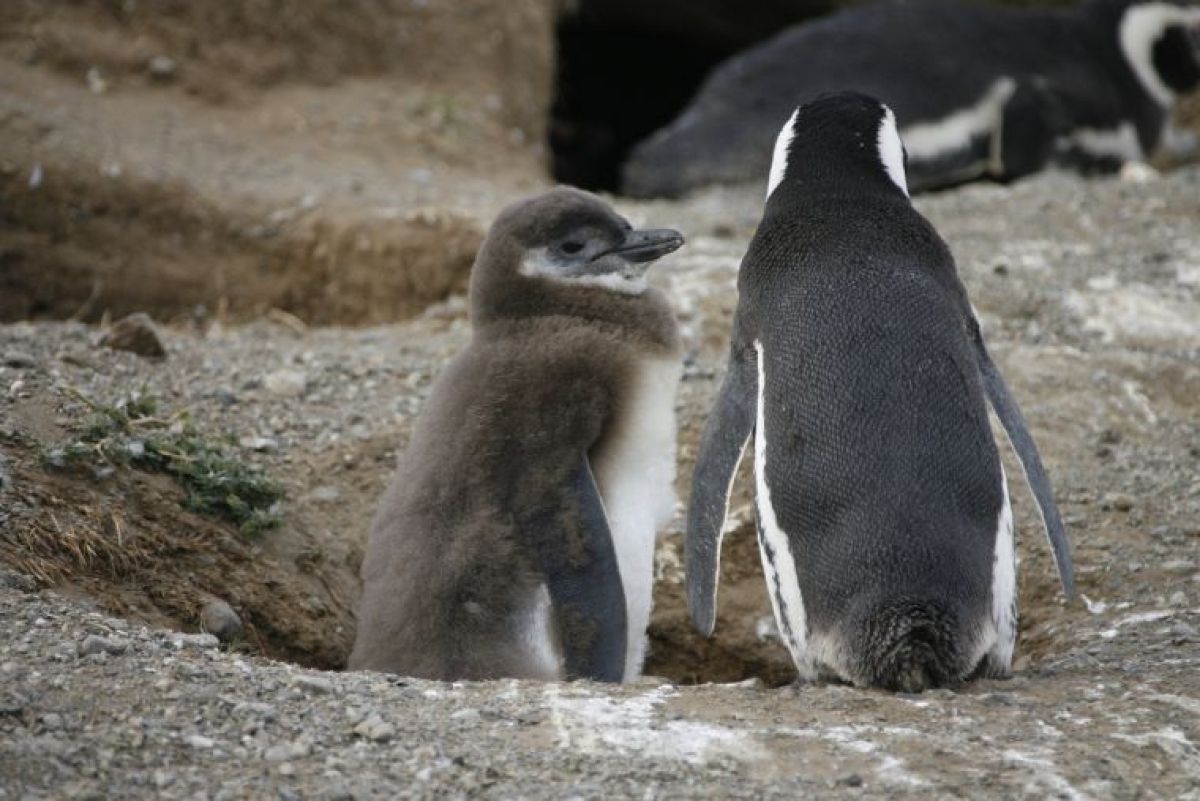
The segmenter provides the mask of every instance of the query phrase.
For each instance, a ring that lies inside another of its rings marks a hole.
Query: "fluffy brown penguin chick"
[[[585,192],[561,188],[508,206],[496,219],[477,257],[470,286],[472,341],[439,376],[374,520],[363,568],[364,590],[349,667],[446,680],[498,678],[629,680],[640,674],[650,609],[655,533],[673,514],[675,458],[674,398],[681,368],[677,326],[665,296],[644,281],[647,265],[684,243],[676,230],[637,230],[599,199]]]

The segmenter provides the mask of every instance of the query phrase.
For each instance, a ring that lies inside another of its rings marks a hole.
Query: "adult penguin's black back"
[[[849,5],[835,13],[799,23],[717,65],[679,117],[635,146],[623,168],[622,191],[635,197],[678,196],[711,183],[742,183],[767,171],[773,135],[796,105],[826,91],[852,89],[879,98],[895,111],[909,154],[908,182],[916,192],[985,178],[1010,181],[1057,164],[1087,173],[1116,171],[1124,162],[1143,160],[1162,144],[1185,155],[1196,143],[1168,125],[1177,98],[1200,87],[1200,52],[1193,40],[1200,25],[1200,4],[1193,0],[1080,0],[1069,7],[1016,7],[948,0],[881,0]]]
[[[1038,497],[1069,592],[1070,562],[1065,539],[1035,447],[987,352],[949,250],[928,222],[911,206],[905,184],[903,151],[890,109],[864,94],[842,93],[823,96],[795,112],[778,137],[763,220],[742,263],[729,369],[701,445],[689,511],[687,554],[689,602],[698,629],[713,630],[721,528],[732,478],[747,442],[754,456],[760,552],[780,631],[803,679],[826,674],[864,685],[912,691],[961,681],[978,672],[999,676],[1009,672],[1016,625],[1012,521],[1005,478],[988,419],[989,400],[1008,430]]]

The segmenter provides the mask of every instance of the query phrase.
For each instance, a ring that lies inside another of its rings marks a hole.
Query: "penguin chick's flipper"
[[[539,549],[551,602],[556,612],[566,677],[620,683],[626,669],[627,617],[624,590],[605,509],[588,461],[585,455],[571,473],[563,517],[576,517],[564,529],[574,542]]]
[[[1072,560],[1068,538],[1037,448],[1018,405],[1010,394],[1004,381],[986,349],[978,323],[974,321],[975,341],[981,375],[987,396],[1008,437],[1009,441],[1021,464],[1028,484],[1038,506],[1046,533],[1054,553],[1058,570],[1066,598],[1071,601],[1075,593]]]
[[[719,576],[721,541],[733,483],[747,443],[753,430],[757,395],[757,378],[752,361],[735,346],[728,369],[702,437],[693,478],[687,517],[685,555],[688,603],[694,626],[703,636],[710,636],[715,626],[717,585]]]

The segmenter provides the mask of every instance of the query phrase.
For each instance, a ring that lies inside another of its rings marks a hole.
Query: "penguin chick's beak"
[[[592,262],[607,261],[615,255],[625,262],[641,264],[648,264],[676,250],[684,244],[684,238],[679,232],[671,229],[630,230],[621,244],[597,256]]]

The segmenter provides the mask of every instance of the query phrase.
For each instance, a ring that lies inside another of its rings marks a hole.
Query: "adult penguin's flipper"
[[[1060,514],[1053,497],[1052,489],[1037,448],[1018,405],[1011,395],[999,371],[989,355],[976,321],[975,326],[975,339],[979,369],[988,399],[1003,427],[1023,469],[1028,484],[1037,504],[1047,536],[1055,556],[1057,567],[1066,597],[1070,600],[1075,593],[1072,560],[1070,546]]]
[[[715,625],[717,588],[723,529],[733,482],[746,445],[753,430],[756,406],[757,378],[754,362],[735,347],[728,369],[702,437],[693,478],[687,517],[685,559],[688,601],[694,627],[705,636],[711,635]]]

